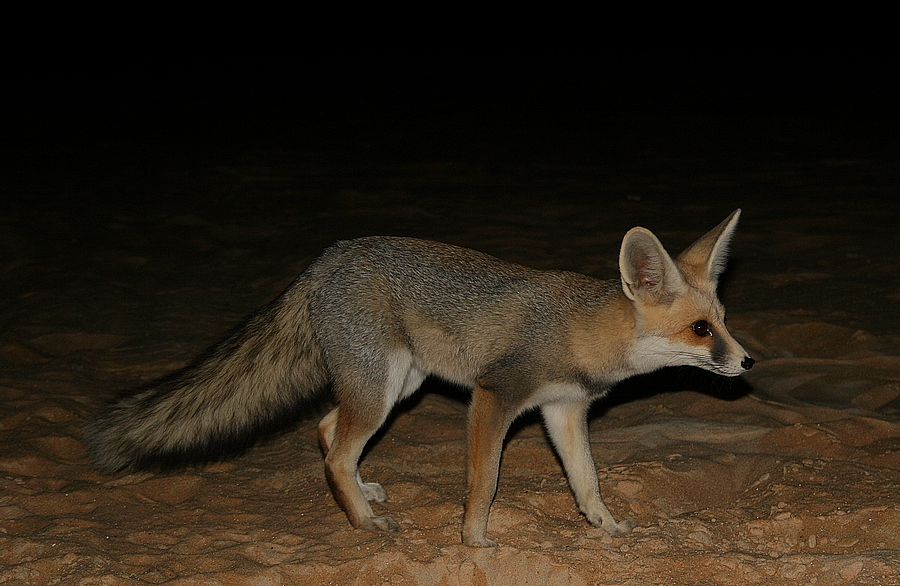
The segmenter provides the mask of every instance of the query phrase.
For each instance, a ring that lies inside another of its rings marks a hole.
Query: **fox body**
[[[198,451],[248,433],[330,387],[338,404],[318,425],[327,479],[339,504],[355,527],[392,531],[399,527],[391,518],[375,515],[369,503],[388,498],[380,484],[362,482],[357,467],[363,449],[397,402],[415,392],[430,374],[473,388],[469,421],[468,489],[462,542],[475,546],[496,545],[486,537],[489,510],[495,493],[502,445],[511,422],[525,410],[540,408],[550,438],[561,459],[578,505],[589,522],[615,536],[631,532],[633,522],[616,520],[601,499],[587,431],[588,406],[620,380],[666,366],[693,365],[730,377],[748,370],[754,362],[728,332],[715,289],[739,215],[739,209],[673,260],[650,231],[634,227],[623,239],[619,259],[621,279],[604,281],[569,272],[533,270],[464,248],[408,238],[376,237],[340,242],[328,249],[278,297],[188,368],[118,399],[87,425],[85,442],[98,467],[111,471]]]

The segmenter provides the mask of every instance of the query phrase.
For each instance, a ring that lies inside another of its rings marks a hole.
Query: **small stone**
[[[840,570],[840,574],[843,579],[849,582],[855,579],[862,570],[864,563],[861,561],[851,563]]]
[[[620,481],[616,484],[616,488],[624,497],[633,498],[639,493],[643,491],[643,486],[640,482],[632,481]]]

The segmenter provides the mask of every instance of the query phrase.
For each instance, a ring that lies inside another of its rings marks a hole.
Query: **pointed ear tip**
[[[639,226],[630,229],[624,236],[622,241],[623,245],[631,241],[638,242],[646,242],[659,243],[658,239],[653,232],[646,228]]]
[[[650,232],[649,230],[643,227],[639,226],[635,226],[626,232],[625,236],[626,238],[634,234],[639,234],[637,233],[645,234]]]
[[[742,211],[741,208],[737,208],[719,225],[726,228],[726,230],[733,231],[734,227],[738,224],[740,216]]]
[[[621,246],[620,250],[624,251],[634,240],[644,233],[645,229],[638,227],[634,227],[627,231],[624,235],[621,241]]]

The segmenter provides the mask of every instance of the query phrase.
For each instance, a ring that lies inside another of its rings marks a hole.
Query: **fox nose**
[[[750,356],[746,356],[741,363],[741,367],[746,370],[750,370],[753,366],[755,364],[755,360],[751,357]]]

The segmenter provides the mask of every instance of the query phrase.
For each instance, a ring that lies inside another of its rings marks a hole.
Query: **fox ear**
[[[677,259],[678,265],[694,274],[698,279],[707,281],[715,287],[719,277],[726,265],[729,245],[738,222],[741,210],[737,209],[718,225],[686,249]]]
[[[628,299],[646,301],[654,303],[669,303],[676,297],[684,293],[687,286],[678,268],[655,235],[645,228],[636,227],[626,233],[620,250],[619,263],[623,290]]]

